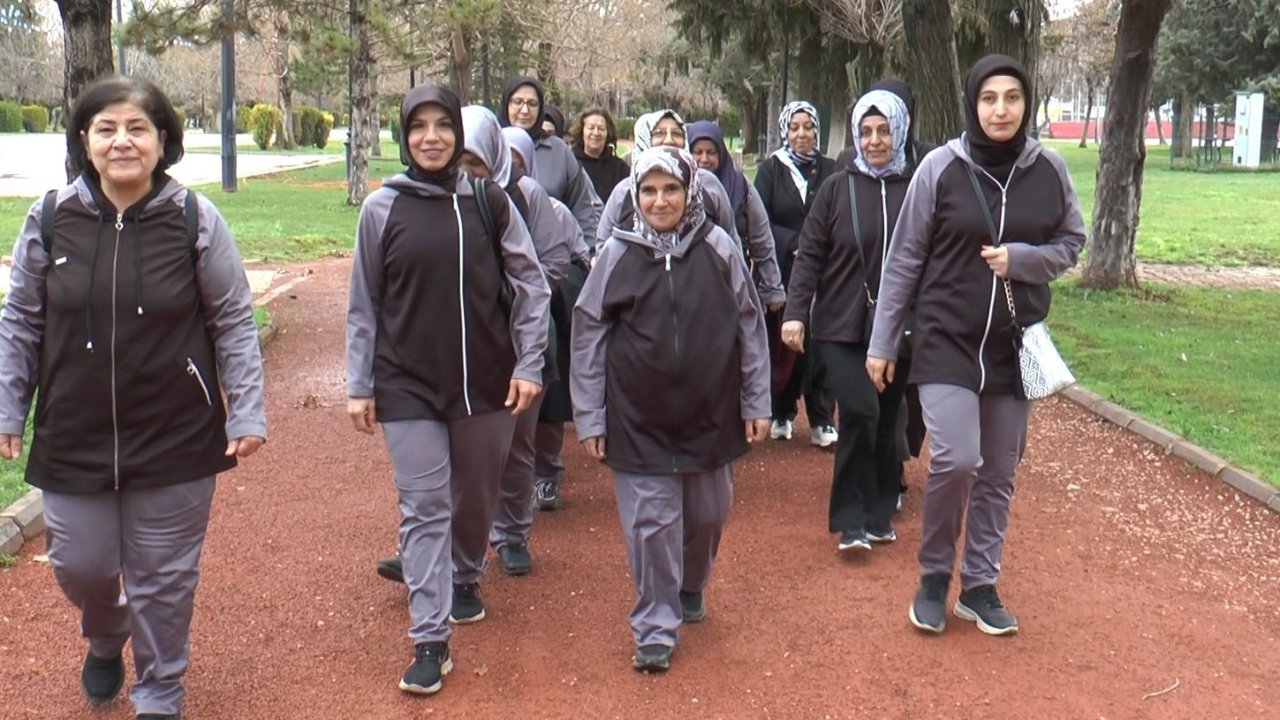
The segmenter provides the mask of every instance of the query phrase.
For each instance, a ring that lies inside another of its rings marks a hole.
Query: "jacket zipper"
[[[980,371],[980,377],[979,394],[985,390],[986,372],[984,356],[985,352],[985,346],[988,340],[993,318],[996,292],[999,280],[993,272],[991,287],[987,321],[978,353],[978,359]],[[1008,179],[1003,185],[984,169],[983,174],[991,180],[1001,191],[1001,207],[998,234],[994,241],[1002,244],[1003,233],[1005,224],[1007,201],[1007,189],[1011,183],[1013,174],[1016,170],[1016,165],[1011,171]],[[985,203],[985,197],[980,200]]]
[[[665,259],[665,266],[671,303],[671,309],[673,324],[673,334],[672,332],[676,360],[678,363],[680,352],[680,341],[678,323],[678,317],[676,305],[676,296],[672,271],[672,257],[670,253],[667,253]],[[678,472],[677,461],[675,454],[673,453],[671,459],[673,473]]]
[[[203,393],[206,400],[206,404],[210,407],[212,406],[211,397],[207,385],[193,359],[189,355],[186,359],[187,363],[187,373],[193,377],[199,385]]]
[[[110,357],[111,379],[110,386],[111,394],[113,436],[113,464],[114,490],[118,491],[120,487],[120,439],[119,435],[116,360],[117,298],[118,262],[119,248],[123,227],[123,214],[118,212],[115,225],[115,241],[113,252],[111,294],[111,348]]]
[[[463,380],[462,385],[464,401],[468,416],[473,415],[469,392],[469,368],[467,354],[467,338],[464,282],[465,260],[464,229],[460,210],[456,193],[452,197],[457,224],[458,246],[459,257],[458,264],[459,296],[460,325],[461,329],[461,359]],[[501,273],[502,268],[498,268]]]

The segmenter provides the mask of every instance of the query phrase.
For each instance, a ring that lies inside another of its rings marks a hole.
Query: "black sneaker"
[[[96,705],[106,703],[114,699],[120,691],[124,683],[125,669],[122,655],[114,658],[98,658],[90,652],[86,654],[82,669],[82,687],[89,702]]]
[[[975,622],[982,632],[991,635],[1005,635],[1018,633],[1018,623],[1015,617],[1004,607],[999,598],[994,585],[985,585],[962,591],[954,608],[954,614],[961,619]]]
[[[563,501],[558,491],[558,484],[553,482],[545,481],[536,483],[534,497],[535,507],[541,511],[553,511],[559,509],[563,506]]]
[[[855,530],[847,530],[843,532],[838,543],[838,550],[842,552],[857,550],[858,551],[866,551],[871,549],[871,545],[866,532],[860,529]]]
[[[654,645],[646,645],[637,647],[636,653],[633,657],[633,668],[642,672],[666,672],[670,667],[673,648],[667,645]]]
[[[912,604],[909,609],[909,617],[912,624],[921,630],[938,634],[944,632],[946,611],[945,603],[950,579],[949,574],[932,574],[922,576],[919,588]]]
[[[486,616],[485,607],[479,593],[479,583],[460,584],[454,583],[453,588],[452,608],[448,617],[449,621],[456,624],[467,624],[482,621]]]
[[[397,553],[379,559],[376,564],[376,570],[378,575],[383,578],[395,582],[404,583],[403,567],[401,556]]]
[[[681,590],[679,593],[683,622],[692,623],[700,623],[706,616],[706,606],[702,592],[689,592]]]
[[[425,695],[434,694],[442,688],[443,676],[448,674],[453,668],[447,642],[440,641],[419,643],[415,645],[415,660],[405,672],[399,683],[399,689],[406,692]]]
[[[512,542],[499,545],[496,550],[503,570],[507,575],[516,576],[528,574],[531,570],[532,564],[532,559],[526,544]]]
[[[896,532],[891,525],[887,525],[882,529],[868,528],[865,534],[867,539],[872,543],[881,544],[891,543],[897,540],[897,536]]]

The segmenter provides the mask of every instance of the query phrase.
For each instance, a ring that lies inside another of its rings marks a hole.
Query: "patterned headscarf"
[[[644,238],[661,250],[670,251],[685,237],[699,228],[706,220],[701,187],[696,164],[687,150],[663,146],[643,150],[632,163],[630,193],[635,210],[634,233]],[[683,216],[673,230],[666,232],[658,232],[651,227],[641,212],[639,189],[643,180],[649,173],[656,171],[675,177],[686,190],[686,203]]]
[[[910,118],[906,105],[898,95],[885,90],[873,90],[863,95],[856,103],[852,113],[852,129],[857,153],[855,163],[859,170],[868,175],[878,178],[901,173],[905,170],[907,162],[906,146],[910,124]],[[892,138],[892,155],[889,164],[879,167],[873,167],[866,160],[860,139],[860,127],[864,118],[873,111],[884,117],[888,122]]]
[[[526,131],[514,126],[502,127],[502,134],[507,143],[510,152],[518,153],[524,162],[525,174],[537,180],[536,161],[533,140]]]
[[[797,165],[808,165],[816,160],[820,154],[817,148],[821,130],[818,112],[813,105],[805,101],[794,101],[787,104],[783,109],[779,117],[778,122],[783,148]],[[799,113],[805,113],[809,115],[814,125],[815,131],[815,141],[813,149],[805,153],[798,152],[791,148],[788,137],[788,130],[793,117]]]
[[[670,109],[663,109],[650,113],[644,114],[637,118],[634,128],[634,153],[646,151],[652,146],[651,139],[653,129],[665,118],[671,117],[684,129],[685,123],[679,114]]]
[[[510,150],[500,127],[497,117],[488,108],[477,105],[468,105],[461,109],[465,140],[465,150],[477,156],[489,168],[490,180],[505,188],[509,183],[511,176]]]

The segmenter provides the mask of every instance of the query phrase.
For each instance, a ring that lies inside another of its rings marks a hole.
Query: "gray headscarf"
[[[634,153],[644,152],[652,147],[651,138],[653,130],[662,119],[669,117],[673,119],[683,128],[686,124],[679,114],[670,109],[664,109],[644,114],[637,118],[634,128]]]
[[[511,173],[510,151],[497,118],[488,108],[477,105],[469,105],[461,108],[465,141],[465,150],[475,155],[485,163],[489,170],[491,180],[504,188],[509,184]]]
[[[630,194],[635,209],[634,234],[642,237],[655,247],[669,252],[685,237],[699,228],[706,220],[700,181],[696,163],[686,150],[663,146],[648,149],[640,153],[633,161],[630,182]],[[652,228],[644,218],[640,208],[639,187],[646,175],[654,170],[675,177],[686,190],[686,203],[683,216],[672,231],[660,232]]]
[[[502,134],[507,143],[509,151],[517,153],[521,156],[525,167],[525,174],[537,180],[535,150],[533,141],[528,132],[515,126],[502,127]]]
[[[910,124],[910,118],[906,105],[898,95],[885,90],[873,90],[861,96],[855,105],[852,114],[852,128],[857,155],[854,163],[861,172],[876,178],[903,173],[907,164],[906,146]],[[863,119],[873,110],[884,116],[888,122],[892,138],[892,155],[889,163],[880,167],[871,166],[866,160],[860,140],[860,126]]]

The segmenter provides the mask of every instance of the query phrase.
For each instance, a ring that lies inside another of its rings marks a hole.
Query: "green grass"
[[[1280,315],[1280,293],[1261,291],[1231,291],[1153,286],[1146,291],[1109,293],[1087,290],[1071,279],[1056,283],[1050,323],[1056,342],[1082,383],[1103,396],[1269,480],[1280,486],[1280,403],[1276,402],[1276,378],[1280,376],[1280,336],[1274,331]]]

